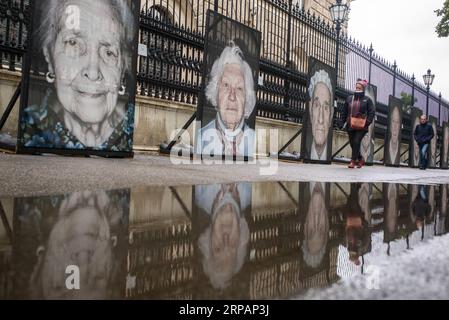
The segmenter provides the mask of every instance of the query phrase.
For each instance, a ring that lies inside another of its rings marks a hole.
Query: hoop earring
[[[51,84],[55,82],[55,74],[48,72],[46,74],[46,78],[47,82]]]
[[[125,95],[126,91],[126,87],[123,85],[121,85],[120,90],[118,92],[119,95],[121,96]]]

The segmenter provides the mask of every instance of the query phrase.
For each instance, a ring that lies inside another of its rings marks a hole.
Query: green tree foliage
[[[401,92],[401,100],[402,100],[404,104],[403,111],[407,113],[409,113],[411,112],[412,100],[412,95],[408,94],[404,92]],[[417,98],[415,98],[414,100],[415,104],[417,102]]]
[[[441,19],[437,25],[436,28],[436,32],[438,35],[438,37],[448,37],[449,35],[449,0],[446,0],[443,5],[443,8],[435,11],[438,17],[441,17]]]

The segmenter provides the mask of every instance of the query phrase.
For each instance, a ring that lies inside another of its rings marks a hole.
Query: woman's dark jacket
[[[347,131],[356,131],[350,127],[350,121],[351,109],[354,104],[352,112],[352,116],[359,117],[366,117],[367,119],[364,131],[368,131],[369,127],[373,121],[375,116],[375,108],[373,102],[369,97],[364,94],[357,94],[349,96],[346,100],[343,111],[341,115],[341,120],[342,126],[347,122]]]
[[[416,126],[414,133],[414,137],[416,142],[420,145],[422,145],[430,143],[434,136],[434,132],[433,128],[430,124],[426,123],[427,124],[420,124]]]

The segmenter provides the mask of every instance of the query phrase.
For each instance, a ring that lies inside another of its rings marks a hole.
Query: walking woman
[[[351,161],[348,167],[351,169],[356,168],[362,168],[365,164],[366,159],[363,158],[360,151],[362,140],[367,133],[370,125],[374,119],[375,113],[373,102],[369,97],[365,95],[365,91],[368,85],[368,81],[359,79],[356,84],[356,88],[354,95],[347,97],[341,119],[343,124],[343,128],[346,128],[348,132],[349,140],[352,151]]]

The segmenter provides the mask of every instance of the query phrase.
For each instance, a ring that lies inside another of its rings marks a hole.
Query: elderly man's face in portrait
[[[401,128],[400,117],[399,108],[395,107],[392,113],[391,133],[392,140],[396,142],[397,140],[398,142],[399,133]]]
[[[239,64],[227,64],[224,69],[223,74],[220,80],[218,90],[218,109],[222,120],[229,130],[233,130],[240,124],[244,117],[245,105],[245,91],[246,93],[244,74]]]
[[[55,75],[55,85],[58,98],[64,109],[75,116],[84,123],[91,124],[100,123],[110,116],[116,106],[124,68],[120,41],[122,33],[121,27],[106,1],[97,1],[80,0],[69,2],[59,22],[59,29],[54,46],[44,52],[50,69]]]
[[[316,255],[326,246],[328,237],[328,214],[325,202],[324,190],[317,184],[314,189],[311,198],[308,210],[305,226],[305,238],[307,242],[307,249],[310,255]]]
[[[310,115],[312,126],[312,132],[315,144],[318,146],[325,146],[327,142],[332,113],[332,103],[331,99],[332,99],[331,93],[328,87],[324,83],[320,82],[316,84],[311,102],[311,106]]]

